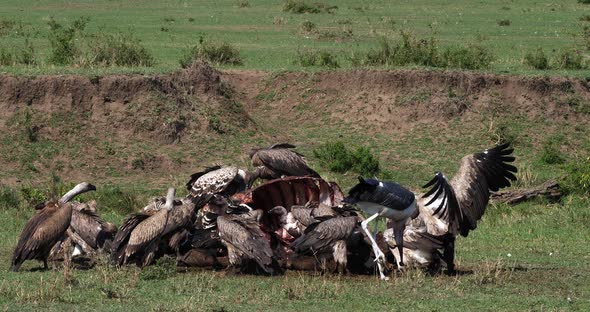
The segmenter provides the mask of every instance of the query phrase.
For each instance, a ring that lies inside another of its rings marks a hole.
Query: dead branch
[[[496,202],[505,203],[510,205],[514,205],[531,199],[537,197],[544,197],[551,200],[555,200],[560,198],[562,194],[559,184],[554,180],[550,180],[540,185],[530,188],[523,188],[492,193],[491,195],[491,199]]]

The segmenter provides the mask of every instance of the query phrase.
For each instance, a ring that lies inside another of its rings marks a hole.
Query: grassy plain
[[[439,45],[463,45],[477,43],[491,50],[495,58],[489,70],[499,73],[537,74],[587,76],[587,70],[560,70],[542,71],[534,70],[522,63],[525,54],[542,47],[550,57],[564,48],[575,46],[583,50],[582,27],[590,22],[580,20],[590,13],[590,7],[573,0],[560,2],[550,1],[414,1],[325,1],[324,3],[339,7],[330,13],[298,14],[283,11],[284,1],[229,0],[217,1],[185,1],[179,0],[157,1],[52,1],[48,0],[28,1],[7,0],[0,3],[0,20],[9,22],[0,33],[0,48],[24,47],[26,39],[33,45],[39,65],[25,65],[2,67],[2,72],[22,74],[57,73],[76,73],[99,74],[110,72],[165,72],[178,68],[180,57],[202,37],[215,41],[225,41],[237,47],[243,57],[243,69],[280,70],[296,70],[302,67],[297,64],[297,52],[309,49],[326,50],[334,53],[341,68],[352,68],[351,58],[378,46],[378,38],[383,36],[396,37],[401,30],[412,32],[420,38],[428,38],[434,33]],[[66,24],[81,16],[91,18],[86,30],[87,34],[124,32],[131,33],[145,45],[155,58],[155,66],[147,68],[129,68],[125,67],[97,68],[54,67],[46,65],[50,50],[48,22],[52,16],[57,22]],[[313,30],[307,32],[302,25],[307,21],[313,24]]]
[[[77,178],[95,178],[100,191],[84,197],[97,199],[102,216],[120,225],[125,213],[141,207],[151,196],[160,195],[170,183],[180,189],[192,170],[216,160],[247,167],[246,149],[255,145],[263,145],[280,140],[296,142],[313,167],[329,180],[336,180],[345,191],[355,182],[356,173],[335,174],[321,167],[311,152],[321,144],[338,140],[369,147],[381,161],[382,174],[417,191],[437,169],[452,177],[462,156],[492,145],[500,138],[512,140],[520,172],[518,186],[536,185],[550,178],[568,186],[568,166],[581,163],[590,155],[590,130],[587,111],[568,117],[530,113],[526,106],[490,104],[488,110],[429,122],[430,115],[399,130],[369,119],[375,114],[348,113],[346,122],[331,115],[347,109],[337,98],[325,107],[311,100],[326,95],[315,86],[312,73],[304,92],[291,97],[296,104],[291,111],[276,112],[288,95],[262,88],[251,107],[246,107],[256,128],[222,134],[209,130],[187,134],[183,143],[166,145],[154,139],[117,141],[117,136],[107,137],[99,131],[88,133],[85,128],[90,115],[53,112],[49,115],[35,106],[18,110],[6,104],[5,132],[0,135],[0,158],[4,165],[0,177],[11,183],[0,186],[0,310],[12,311],[45,310],[57,311],[98,310],[154,311],[377,310],[585,311],[590,310],[590,208],[588,192],[573,192],[557,202],[537,200],[513,206],[491,204],[477,230],[457,241],[457,262],[461,276],[428,276],[414,269],[380,283],[375,276],[319,276],[295,272],[275,277],[229,276],[222,272],[198,271],[178,272],[169,261],[142,270],[132,267],[116,269],[99,260],[98,266],[88,270],[54,268],[48,271],[35,271],[39,263],[27,262],[19,274],[8,272],[12,250],[24,223],[32,214],[32,205],[67,184],[49,173]],[[27,1],[7,0],[0,2],[0,21],[16,21],[7,33],[0,36],[0,47],[22,46],[27,38],[34,45],[40,64],[0,67],[1,72],[23,75],[78,73],[91,76],[109,73],[150,73],[177,70],[179,57],[202,37],[230,42],[241,51],[245,65],[225,67],[279,72],[268,80],[281,79],[282,71],[302,70],[295,62],[298,48],[325,49],[335,52],[343,70],[351,67],[349,56],[375,47],[379,35],[398,35],[400,30],[409,30],[424,38],[434,29],[441,45],[479,42],[493,51],[497,58],[489,70],[496,73],[588,76],[588,70],[548,71],[531,70],[521,62],[525,53],[540,46],[550,53],[579,42],[580,16],[590,14],[590,7],[574,1],[437,1],[325,1],[338,6],[333,14],[296,14],[283,12],[283,1]],[[50,52],[48,20],[52,17],[64,25],[80,16],[89,16],[88,33],[130,31],[154,54],[155,64],[152,68],[83,68],[50,66],[46,61]],[[158,118],[176,116],[160,112],[169,99],[150,100],[145,103],[128,103],[120,109],[129,116],[161,122]],[[430,101],[439,86],[433,86],[431,91],[409,90],[393,100],[392,107]],[[175,171],[155,175],[147,164],[151,158],[166,160]],[[566,107],[574,99],[579,107],[589,107],[586,98],[571,94],[562,99],[543,99]],[[554,146],[563,163],[546,163],[547,146]],[[46,127],[34,141],[27,134],[38,122]],[[317,25],[316,33],[303,33],[300,25],[307,20]],[[362,106],[363,99],[354,94],[347,100]],[[24,110],[34,114],[30,122],[20,118]],[[285,82],[285,91],[302,81],[292,80]],[[141,160],[145,160],[146,168],[131,168]],[[353,37],[337,38],[351,28]],[[499,26],[500,20],[510,20],[509,26]],[[196,106],[210,108],[199,101]]]

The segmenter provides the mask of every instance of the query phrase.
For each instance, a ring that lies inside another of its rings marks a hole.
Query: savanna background
[[[310,310],[588,310],[590,306],[590,201],[590,4],[583,0],[553,1],[181,1],[92,1],[6,0],[0,3],[0,252],[0,306],[5,310],[204,310],[209,311]],[[33,206],[83,180],[97,185],[98,190],[82,199],[97,199],[102,217],[119,225],[126,214],[139,209],[153,196],[162,195],[169,185],[181,189],[192,172],[216,162],[248,167],[248,149],[278,142],[293,142],[318,172],[347,190],[359,174],[397,181],[418,192],[438,169],[450,177],[457,171],[460,158],[502,142],[512,143],[519,173],[514,188],[535,186],[551,179],[559,182],[564,195],[558,200],[537,199],[513,206],[491,203],[476,231],[457,241],[458,276],[430,276],[413,269],[382,283],[374,276],[338,276],[293,272],[277,277],[237,276],[208,271],[180,271],[167,259],[145,269],[110,267],[102,257],[92,269],[63,268],[58,262],[50,271],[37,271],[39,264],[31,260],[19,273],[8,272],[12,252],[24,223],[34,213]]]

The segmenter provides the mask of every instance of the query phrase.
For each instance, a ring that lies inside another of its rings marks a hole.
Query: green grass
[[[465,274],[453,277],[441,276],[426,276],[422,272],[411,270],[386,282],[379,282],[375,276],[316,276],[306,273],[293,272],[277,277],[229,276],[222,272],[199,271],[177,272],[166,262],[142,271],[133,267],[116,269],[103,263],[88,271],[58,269],[46,272],[27,272],[40,264],[28,261],[20,273],[8,272],[11,253],[19,233],[32,210],[21,194],[19,207],[3,207],[0,212],[0,305],[9,308],[61,310],[92,308],[103,310],[210,310],[247,311],[270,310],[292,311],[304,309],[335,311],[367,309],[389,310],[401,305],[407,310],[538,310],[587,310],[590,306],[590,266],[588,262],[590,247],[587,243],[589,229],[588,193],[568,195],[556,204],[538,200],[512,207],[492,204],[477,229],[457,242],[457,264]],[[311,164],[327,179],[335,179],[346,190],[355,183],[356,174],[336,174],[319,165],[312,152],[321,142],[340,140],[349,146],[368,146],[378,156],[384,169],[390,171],[393,179],[416,190],[439,169],[451,177],[456,171],[461,157],[492,144],[498,138],[485,120],[470,121],[451,120],[445,128],[423,124],[420,131],[398,133],[394,138],[385,131],[368,136],[342,124],[317,124],[317,119],[298,122],[294,128],[283,129],[287,121],[277,122],[260,113],[255,119],[262,132],[275,133],[290,142],[296,138]],[[568,174],[568,164],[576,161],[576,155],[588,155],[590,148],[589,129],[561,122],[523,119],[518,116],[504,119],[503,125],[515,133],[512,138],[519,168],[533,168],[538,182]],[[184,181],[180,175],[164,181],[145,177],[144,183],[98,184],[99,192],[86,195],[85,199],[97,199],[106,219],[119,224],[124,216],[117,209],[117,203],[124,202],[137,209],[152,196],[161,195],[168,184],[181,188]],[[563,137],[568,153],[557,150],[566,161],[566,165],[544,163],[540,158],[545,137]],[[245,144],[262,144],[256,139],[250,143],[241,138],[227,137],[209,148],[213,151]],[[48,184],[42,181],[30,186],[28,193],[44,194]],[[24,191],[3,189],[1,193],[10,203]]]
[[[496,73],[588,76],[588,70],[536,70],[523,61],[527,53],[541,48],[550,60],[570,46],[582,44],[571,36],[580,32],[579,18],[590,13],[590,6],[573,1],[558,3],[547,1],[441,1],[324,1],[328,6],[337,5],[333,13],[297,14],[283,11],[284,1],[56,1],[4,1],[0,3],[0,49],[26,49],[26,39],[34,47],[36,65],[3,66],[0,71],[15,74],[79,73],[93,77],[109,73],[159,73],[179,69],[179,59],[203,38],[227,43],[238,49],[244,65],[220,67],[274,71],[262,84],[253,107],[247,107],[254,126],[244,129],[232,113],[242,107],[228,94],[228,102],[220,104],[189,98],[189,107],[181,110],[175,101],[157,94],[145,101],[128,103],[107,125],[85,128],[88,116],[78,112],[48,113],[33,106],[7,113],[0,139],[0,159],[4,165],[0,177],[8,185],[0,185],[0,310],[94,310],[161,311],[186,310],[208,311],[391,310],[576,310],[590,310],[590,213],[588,209],[588,168],[582,165],[590,154],[589,103],[579,94],[547,100],[553,105],[571,106],[576,116],[531,117],[523,110],[512,110],[516,102],[503,106],[504,99],[489,93],[490,109],[460,117],[456,111],[470,106],[470,96],[451,89],[440,91],[425,85],[422,89],[406,90],[385,101],[407,108],[429,106],[442,91],[449,95],[433,118],[410,123],[411,128],[398,129],[372,119],[369,104],[347,121],[337,115],[349,116],[337,96],[322,100],[328,90],[318,86],[314,73],[301,74],[300,79],[281,80],[291,70],[301,70],[297,51],[325,51],[333,54],[341,71],[352,68],[352,57],[378,47],[378,37],[398,35],[400,30],[412,31],[418,38],[429,38],[434,29],[440,46],[474,43],[490,49],[495,57],[488,70]],[[279,141],[293,142],[323,178],[337,181],[344,191],[356,183],[357,172],[333,173],[312,152],[325,144],[340,141],[348,147],[368,149],[379,161],[380,175],[417,191],[439,170],[451,177],[456,173],[461,157],[502,141],[513,142],[522,185],[537,184],[552,178],[576,191],[556,203],[537,200],[515,206],[490,205],[477,230],[457,241],[457,265],[465,274],[458,276],[427,276],[414,269],[381,283],[375,276],[321,276],[296,272],[277,277],[230,276],[222,272],[199,271],[177,272],[168,261],[142,271],[134,267],[116,269],[101,261],[91,270],[56,269],[45,272],[29,272],[40,264],[28,261],[20,273],[8,272],[11,255],[22,227],[33,212],[32,206],[81,179],[90,179],[100,190],[84,196],[84,200],[96,199],[103,218],[120,225],[125,213],[141,208],[152,196],[161,196],[168,185],[176,186],[183,196],[185,179],[200,166],[215,162],[248,166],[247,151],[253,146],[264,146]],[[90,34],[132,33],[154,57],[153,67],[65,67],[48,65],[50,50],[48,21],[52,18],[65,25],[82,16],[91,18],[85,29]],[[202,125],[173,144],[162,144],[157,138],[129,136],[115,132],[117,123],[127,122],[133,126],[125,130],[135,133],[148,132],[176,119]],[[293,102],[292,111],[275,112],[284,100]],[[304,21],[316,26],[302,32]],[[323,70],[318,64],[305,70]],[[510,26],[497,25],[507,19]]]
[[[242,6],[234,0],[188,2],[178,1],[136,2],[103,0],[93,1],[28,1],[6,0],[0,6],[0,39],[0,48],[24,47],[26,38],[33,44],[38,65],[21,65],[2,67],[3,72],[21,74],[63,73],[105,74],[109,72],[140,73],[166,72],[179,68],[178,61],[186,51],[198,43],[200,37],[231,44],[238,49],[243,60],[242,68],[268,70],[285,69],[292,70],[303,68],[296,62],[298,49],[328,50],[344,61],[356,53],[362,53],[378,46],[378,38],[382,36],[395,36],[401,30],[413,32],[420,38],[427,38],[434,30],[441,46],[456,46],[468,43],[480,45],[489,49],[496,57],[488,70],[501,73],[567,75],[586,76],[588,71],[563,68],[544,71],[533,70],[522,61],[527,53],[542,47],[546,51],[559,50],[573,45],[582,46],[580,16],[589,12],[590,7],[575,1],[556,3],[552,1],[521,1],[510,3],[499,1],[474,2],[470,1],[445,1],[434,3],[430,1],[373,1],[365,3],[354,1],[323,1],[326,6],[338,5],[334,13],[296,14],[283,11],[284,1],[249,1],[249,6]],[[49,66],[50,47],[48,22],[52,16],[59,23],[66,24],[80,17],[90,17],[85,29],[88,34],[129,32],[138,39],[154,57],[154,67],[95,67],[81,68]],[[301,33],[300,26],[304,21],[315,24],[314,34]],[[352,67],[354,62],[340,61],[339,66],[344,69]],[[324,37],[320,34],[348,33],[344,40],[340,35]],[[498,20],[511,20],[510,26],[498,26]]]

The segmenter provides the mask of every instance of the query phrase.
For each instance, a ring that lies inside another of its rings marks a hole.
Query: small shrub
[[[250,6],[250,5],[249,1],[245,0],[238,0],[237,2],[237,6],[241,8],[251,7]]]
[[[584,25],[581,30],[581,37],[582,39],[584,47],[585,45],[586,50],[590,50],[590,26],[586,25]],[[585,15],[589,17],[589,21],[590,20],[590,16],[587,15]]]
[[[579,19],[581,21],[586,22],[590,22],[590,15],[586,14],[582,15]]]
[[[283,12],[289,12],[297,14],[312,13],[310,14],[327,13],[331,13],[339,7],[336,6],[330,6],[326,4],[317,2],[312,4],[309,4],[304,1],[300,0],[287,0],[283,7]]]
[[[540,155],[541,161],[547,164],[561,164],[565,162],[565,159],[559,149],[560,142],[561,140],[557,137],[553,136],[548,139],[543,143],[541,153]]]
[[[154,58],[142,44],[130,34],[122,33],[110,34],[100,33],[91,40],[89,62],[90,65],[106,66],[143,66],[148,67],[154,65]]]
[[[331,29],[322,31],[318,33],[317,38],[319,40],[330,40],[339,41],[348,40],[352,38],[353,36],[353,31],[351,27],[346,26],[339,30],[337,29],[335,30]]]
[[[554,64],[555,68],[562,69],[568,69],[573,70],[586,69],[587,67],[584,61],[582,53],[578,50],[574,48],[565,48],[556,55],[554,59]]]
[[[11,188],[10,187],[1,185],[0,188],[0,209],[14,209],[19,207],[20,203],[20,201],[17,193]]]
[[[546,55],[544,51],[540,46],[538,49],[533,52],[530,52],[530,51],[525,54],[524,61],[525,64],[530,66],[535,69],[544,70],[549,68],[549,60]]]
[[[319,51],[310,49],[297,50],[297,55],[295,63],[303,67],[319,66],[323,67],[334,68],[338,68],[339,66],[336,55],[329,51],[323,50]]]
[[[319,52],[318,61],[317,65],[319,66],[326,67],[334,69],[334,68],[338,68],[339,66],[336,56],[330,52],[325,50]]]
[[[511,25],[511,21],[507,19],[505,20],[500,20],[496,23],[500,26],[509,26]]]
[[[373,156],[368,148],[364,147],[358,147],[354,149],[350,149],[341,141],[333,143],[328,143],[313,151],[315,157],[319,159],[321,166],[322,166],[333,172],[340,173],[345,173],[351,171],[364,176],[376,176],[380,171],[379,161]]]
[[[188,19],[189,22],[194,22],[195,20],[195,18],[191,17],[189,18]]]
[[[209,123],[208,128],[213,131],[219,134],[224,134],[227,132],[226,131],[223,125],[219,116],[215,115],[211,115],[208,119]]]
[[[20,196],[25,203],[27,207],[32,207],[40,203],[44,202],[46,198],[46,194],[42,191],[29,185],[24,185],[26,186],[21,187],[19,191]]]
[[[378,47],[375,49],[370,49],[367,53],[365,59],[365,63],[368,65],[389,65],[390,59],[393,54],[394,49],[391,45],[389,41],[384,37],[380,37],[378,40]]]
[[[299,49],[297,52],[295,63],[303,67],[309,67],[314,66],[316,65],[318,56],[316,51],[315,50],[303,49],[304,50]]]
[[[300,27],[302,32],[307,33],[313,32],[317,27],[316,24],[310,21],[306,20],[307,21],[302,22]]]
[[[15,27],[17,25],[16,21],[12,20],[6,20],[2,19],[4,20],[0,20],[0,37],[8,35]]]
[[[461,47],[449,47],[444,50],[441,56],[443,67],[466,69],[475,70],[489,67],[494,58],[491,52],[486,48],[480,45],[473,44]]]
[[[13,65],[13,56],[11,52],[3,48],[1,49],[0,50],[0,66],[9,66]]]
[[[196,60],[206,60],[217,64],[230,65],[242,65],[243,62],[239,52],[233,45],[225,42],[210,42],[200,37],[199,44],[196,45],[179,60],[181,67],[186,68]]]
[[[68,65],[72,63],[74,59],[80,56],[81,52],[75,41],[76,37],[79,37],[84,30],[89,20],[90,19],[82,17],[75,20],[67,26],[65,26],[57,22],[52,18],[48,23],[50,30],[49,38],[52,50],[48,60],[50,64],[59,65]]]
[[[585,4],[590,4],[590,0],[578,0],[578,3]]]
[[[141,205],[137,196],[133,193],[122,189],[118,186],[109,185],[105,185],[97,188],[96,192],[92,192],[84,195],[91,199],[95,199],[100,205],[100,212],[114,212],[123,215],[125,215],[135,211],[136,207],[140,207]]]
[[[587,195],[590,195],[590,157],[587,157],[585,160],[572,162],[567,164],[566,169],[567,174],[565,186],[566,190],[570,193],[579,193]]]

